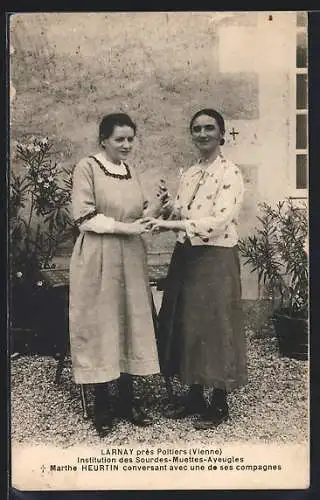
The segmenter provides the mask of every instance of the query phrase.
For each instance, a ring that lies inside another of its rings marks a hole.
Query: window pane
[[[297,12],[297,26],[300,27],[306,27],[307,25],[307,12]]]
[[[303,189],[307,188],[307,155],[297,155],[296,160],[296,188],[299,189]]]
[[[297,35],[297,47],[296,60],[296,64],[298,68],[303,68],[307,67],[307,34],[304,32],[298,32]]]
[[[306,149],[307,147],[307,115],[297,115],[296,118],[296,149]]]
[[[307,75],[303,74],[298,74],[296,78],[296,105],[297,109],[307,109]]]

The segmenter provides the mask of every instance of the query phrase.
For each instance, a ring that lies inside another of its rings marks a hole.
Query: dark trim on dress
[[[96,161],[96,162],[104,173],[108,176],[110,176],[114,178],[127,180],[128,179],[132,178],[130,170],[127,164],[123,162],[126,168],[126,174],[116,174],[108,171],[108,169],[94,156],[89,156],[89,158],[90,158]]]
[[[84,222],[90,220],[97,215],[97,211],[95,208],[94,210],[83,216],[75,220],[75,224],[78,226],[79,226]]]

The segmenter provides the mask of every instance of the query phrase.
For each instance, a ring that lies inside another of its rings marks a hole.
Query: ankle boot
[[[204,413],[200,415],[199,420],[194,424],[194,428],[198,430],[203,430],[217,427],[218,426],[229,418],[229,415],[227,399],[227,391],[220,389],[214,389],[212,393],[210,404],[208,408]]]
[[[133,377],[129,375],[125,374],[120,376],[119,383],[119,401],[118,416],[125,419],[138,426],[148,426],[153,423],[151,418],[145,412],[142,407],[140,402],[134,396],[133,381]]]
[[[203,387],[197,384],[193,384],[187,394],[176,404],[172,406],[165,409],[164,414],[167,418],[178,419],[204,412],[206,408],[205,400],[203,394]]]
[[[112,412],[108,390],[108,383],[100,383],[94,385],[94,404],[93,421],[97,432],[101,438],[106,436],[112,431],[113,427],[113,423]]]

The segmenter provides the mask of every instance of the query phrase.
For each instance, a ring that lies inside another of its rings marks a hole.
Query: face
[[[115,163],[119,163],[126,160],[132,149],[135,135],[134,131],[131,127],[127,126],[118,126],[116,125],[111,136],[100,142],[104,147],[107,154],[111,161]]]
[[[193,122],[191,131],[192,139],[199,151],[205,154],[209,154],[215,150],[219,146],[221,138],[223,137],[216,119],[207,115],[200,115]]]

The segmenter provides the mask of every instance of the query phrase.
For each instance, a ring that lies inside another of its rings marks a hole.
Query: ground
[[[166,392],[163,378],[159,375],[143,378],[136,386],[137,394],[145,394],[145,399],[155,419],[155,423],[149,428],[138,428],[126,422],[119,422],[112,434],[103,440],[103,444],[112,445],[140,444],[153,445],[163,443],[171,445],[181,442],[196,442],[208,445],[209,442],[222,443],[248,442],[253,443],[306,443],[308,439],[308,362],[280,357],[276,337],[259,336],[247,327],[248,362],[249,380],[247,385],[233,392],[229,397],[231,419],[215,430],[197,431],[193,429],[191,417],[181,421],[172,421],[162,416],[161,410],[166,402]],[[82,416],[79,389],[72,381],[70,364],[63,371],[60,385],[55,385],[54,380],[57,361],[53,358],[36,355],[19,357],[12,361],[11,370],[12,427],[11,431],[13,444],[48,444],[66,447],[74,445],[97,445],[101,443],[90,420],[84,420]]]

